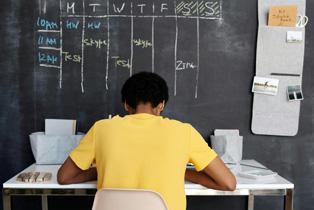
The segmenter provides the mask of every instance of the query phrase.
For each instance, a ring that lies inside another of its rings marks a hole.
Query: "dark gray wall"
[[[296,188],[295,201],[295,210],[312,210],[312,202],[314,198],[313,182],[314,172],[314,128],[313,121],[314,91],[313,74],[314,62],[313,27],[310,21],[307,27],[303,82],[304,100],[301,106],[300,127],[298,135],[293,137],[256,136],[250,132],[252,97],[250,90],[254,74],[257,22],[257,0],[238,0],[236,1],[223,1],[223,22],[200,23],[202,32],[201,38],[202,46],[206,46],[207,40],[211,47],[201,47],[201,71],[198,100],[193,98],[193,94],[185,85],[184,81],[189,82],[189,77],[181,78],[177,97],[171,96],[165,115],[192,123],[202,134],[206,139],[211,134],[214,128],[239,128],[244,138],[244,158],[256,159],[294,183]],[[75,83],[71,84],[61,90],[57,88],[58,74],[37,68],[34,46],[34,22],[38,16],[35,10],[37,5],[35,0],[30,1],[16,0],[3,0],[0,6],[0,35],[1,39],[0,56],[0,156],[1,166],[0,179],[1,183],[34,162],[30,148],[28,137],[29,133],[43,129],[43,120],[50,117],[61,118],[74,118],[78,119],[80,131],[85,132],[91,126],[92,122],[109,114],[122,113],[119,95],[119,88],[126,77],[116,74],[111,79],[112,88],[108,92],[94,91],[92,82],[87,83],[90,91],[82,95],[79,88],[75,88]],[[188,198],[188,209],[244,209],[246,199],[235,197],[230,198],[220,197],[216,198],[200,197]],[[50,198],[50,209],[88,209],[92,203],[92,198],[58,198]],[[14,198],[13,209],[40,209],[40,198]],[[283,200],[279,198],[258,198],[256,202],[256,209],[281,209]],[[173,90],[173,76],[167,64],[160,64],[155,70],[167,79],[171,93]],[[311,21],[313,17],[314,1],[307,1],[307,14]],[[90,73],[90,77],[97,77],[102,75]],[[97,99],[93,107],[89,101]],[[70,73],[65,73],[65,78],[70,77]],[[162,32],[158,36],[162,39]],[[94,85],[103,85],[98,83]]]

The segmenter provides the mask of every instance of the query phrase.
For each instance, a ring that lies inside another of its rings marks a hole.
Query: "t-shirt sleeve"
[[[191,126],[190,127],[190,137],[189,156],[189,162],[193,164],[194,165],[196,170],[199,171],[203,170],[217,155],[215,151],[211,149],[203,138],[197,130]]]
[[[80,169],[85,170],[87,170],[91,165],[94,161],[95,157],[95,124],[87,133],[80,142],[78,146],[70,153],[70,157]]]

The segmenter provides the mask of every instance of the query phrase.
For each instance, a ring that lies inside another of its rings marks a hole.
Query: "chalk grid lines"
[[[81,34],[82,38],[81,43],[81,67],[80,71],[81,77],[81,92],[84,93],[84,53],[85,26],[86,22],[86,18],[106,18],[107,24],[107,41],[106,58],[105,81],[105,89],[108,90],[110,89],[108,84],[109,78],[110,48],[110,18],[130,18],[130,61],[129,74],[131,77],[133,73],[134,47],[133,41],[134,31],[134,18],[151,18],[151,48],[152,57],[151,62],[151,71],[155,73],[155,18],[175,18],[175,29],[174,52],[174,88],[173,93],[175,97],[177,94],[177,81],[178,39],[179,33],[178,18],[196,19],[196,35],[197,49],[196,56],[197,58],[196,65],[195,90],[194,97],[198,98],[198,91],[200,68],[200,28],[199,24],[201,19],[221,19],[217,16],[221,16],[221,1],[217,1],[211,6],[215,8],[215,16],[211,17],[205,17],[200,15],[205,9],[206,1],[192,1],[188,4],[196,15],[197,16],[189,16],[183,13],[184,1],[181,1],[178,5],[176,0],[174,0],[174,15],[138,15],[133,14],[133,2],[130,3],[130,15],[118,14],[110,14],[110,0],[106,1],[106,15],[85,15],[85,0],[82,0],[83,10],[83,15],[78,15],[72,14],[64,15],[62,11],[62,0],[59,0],[59,30],[37,30],[37,32],[54,33],[60,33],[60,48],[38,47],[39,49],[54,50],[60,50],[60,62],[59,66],[46,64],[40,64],[41,67],[55,68],[59,69],[59,88],[62,88],[63,78],[62,80],[63,72],[63,29],[62,31],[63,18],[69,18],[73,17],[78,18],[82,18],[82,29]],[[44,13],[45,15],[47,8],[46,0],[39,0],[39,14]],[[155,13],[155,7],[153,3],[153,14]],[[179,16],[178,13],[184,14]]]

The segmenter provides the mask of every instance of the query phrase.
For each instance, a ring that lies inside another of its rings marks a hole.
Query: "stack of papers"
[[[242,177],[251,179],[258,180],[272,179],[276,177],[277,175],[277,173],[270,170],[252,170],[248,171],[242,171],[238,172],[238,175]]]

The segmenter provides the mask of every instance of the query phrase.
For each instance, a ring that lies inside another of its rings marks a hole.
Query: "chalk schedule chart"
[[[200,21],[204,23],[212,21],[219,21],[222,17],[222,0],[186,1],[182,0],[174,1],[141,1],[99,0],[95,1],[79,0],[62,0],[58,1],[40,0],[38,4],[38,16],[35,22],[36,43],[35,45],[37,66],[39,71],[54,71],[58,73],[57,84],[60,89],[67,88],[67,83],[76,83],[75,88],[80,88],[81,94],[96,89],[106,91],[115,86],[113,77],[126,78],[139,71],[149,71],[158,73],[158,69],[166,69],[172,76],[172,88],[171,93],[175,96],[183,92],[178,89],[178,83],[182,82],[181,77],[190,77],[190,86],[194,93],[194,98],[198,97],[200,71],[206,70],[201,64],[200,48],[205,43],[201,43],[200,37],[205,31],[200,28]],[[88,81],[91,77],[95,77],[93,82]],[[71,82],[66,81],[70,77]]]

